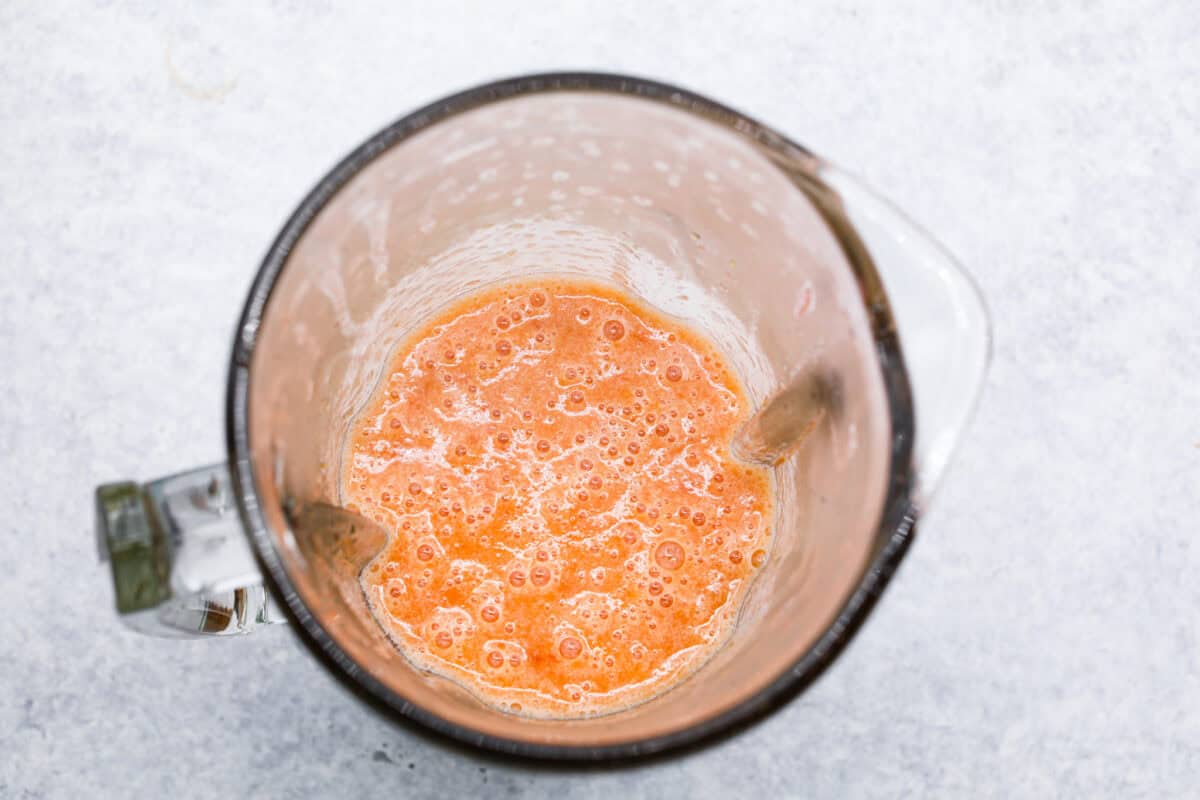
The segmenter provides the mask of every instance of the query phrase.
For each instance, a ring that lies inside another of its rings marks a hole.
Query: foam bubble
[[[610,319],[603,325],[603,334],[606,339],[614,342],[620,340],[625,335],[625,329],[623,323],[615,319]]]
[[[670,539],[659,544],[654,553],[654,559],[657,564],[665,569],[675,570],[682,566],[685,559],[685,552],[683,547],[677,542]]]
[[[581,654],[583,648],[582,644],[578,638],[571,636],[567,636],[560,641],[558,650],[561,656],[566,659],[573,659],[577,657]]]

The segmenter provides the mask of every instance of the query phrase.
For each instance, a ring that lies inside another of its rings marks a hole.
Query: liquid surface
[[[522,714],[567,718],[615,711],[663,692],[703,663],[727,637],[752,575],[766,559],[772,514],[771,483],[766,470],[733,461],[728,444],[749,413],[744,393],[724,358],[704,338],[612,288],[567,279],[496,286],[451,306],[420,327],[395,353],[374,395],[350,432],[344,463],[342,495],[348,506],[382,523],[393,534],[386,549],[362,572],[362,585],[376,617],[411,662],[460,682],[485,702]]]

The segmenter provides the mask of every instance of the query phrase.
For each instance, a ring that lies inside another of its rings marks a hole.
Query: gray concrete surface
[[[5,3],[0,8],[0,473],[7,509],[0,526],[0,797],[622,797],[1192,797],[1200,774],[1200,156],[1200,6],[1193,2],[971,2],[639,3],[616,0],[602,4],[212,3]],[[223,378],[232,325],[258,258],[303,192],[347,149],[405,110],[459,87],[506,74],[560,67],[621,69],[683,83],[748,111],[862,175],[937,233],[977,276],[995,316],[995,359],[978,417],[915,548],[882,606],[847,654],[810,692],[763,723],[711,749],[630,769],[551,770],[450,749],[365,708],[315,662],[287,628],[222,643],[140,639],[117,624],[106,573],[96,564],[90,493],[97,481],[152,476],[222,457]]]

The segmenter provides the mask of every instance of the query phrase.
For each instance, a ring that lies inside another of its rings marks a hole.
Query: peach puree
[[[361,581],[375,617],[412,663],[456,680],[488,704],[534,716],[575,717],[616,711],[668,689],[704,662],[727,637],[752,575],[766,559],[772,514],[771,480],[766,470],[734,461],[728,443],[748,415],[748,404],[734,372],[704,337],[614,288],[564,277],[493,286],[452,305],[423,323],[395,352],[374,394],[349,433],[342,477],[346,505],[381,522],[392,534],[388,546],[362,573]]]

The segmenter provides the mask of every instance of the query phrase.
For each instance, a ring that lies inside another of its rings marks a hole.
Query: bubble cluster
[[[611,289],[564,279],[492,288],[428,320],[397,350],[377,393],[352,427],[342,485],[346,505],[391,527],[390,544],[360,575],[373,612],[411,660],[461,682],[489,702],[514,712],[567,717],[613,710],[656,694],[704,661],[725,638],[753,572],[767,563],[772,509],[768,474],[731,461],[727,444],[746,416],[745,397],[719,352],[699,336]]]

